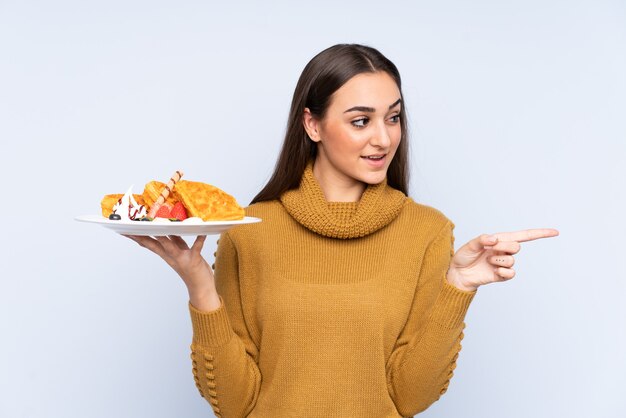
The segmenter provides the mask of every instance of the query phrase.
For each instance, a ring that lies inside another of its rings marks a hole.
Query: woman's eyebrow
[[[371,107],[361,106],[357,106],[350,108],[343,112],[346,113],[353,111],[357,111],[373,113],[375,112],[375,109]],[[401,103],[401,99],[398,99],[397,101],[390,105],[388,109],[391,109]]]

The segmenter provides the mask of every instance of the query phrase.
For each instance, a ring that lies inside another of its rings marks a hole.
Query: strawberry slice
[[[173,217],[171,215],[171,211],[172,207],[169,204],[165,203],[164,204],[160,206],[154,217],[167,218]]]
[[[187,219],[188,215],[184,206],[181,202],[176,202],[170,213],[170,218],[175,218],[181,221]]]

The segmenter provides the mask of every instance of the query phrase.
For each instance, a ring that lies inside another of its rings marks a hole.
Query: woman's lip
[[[386,155],[385,155],[381,158],[376,160],[365,157],[365,156],[360,158],[362,158],[371,166],[377,168],[383,167],[385,163],[386,157]]]

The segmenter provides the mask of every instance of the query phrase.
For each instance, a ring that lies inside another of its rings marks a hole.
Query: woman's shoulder
[[[246,210],[246,215],[249,211],[254,212],[258,211],[262,211],[273,208],[277,206],[280,206],[280,202],[277,198],[273,200],[265,200],[261,202],[252,203],[252,204],[245,207],[244,209]]]
[[[245,210],[246,216],[261,217],[264,215],[270,214],[282,210],[282,205],[279,200],[272,200],[268,201],[257,202],[252,204],[244,208]]]
[[[278,225],[284,222],[285,211],[281,203],[277,200],[258,202],[250,205],[244,208],[245,212],[245,216],[258,218],[262,221],[254,223],[239,225],[229,229],[226,233],[235,244],[249,241],[253,241],[261,237],[266,237]]]
[[[407,221],[418,224],[421,228],[428,227],[438,231],[439,230],[449,223],[454,229],[454,224],[450,218],[439,209],[427,204],[415,201],[412,197],[408,197],[403,212],[403,214]]]

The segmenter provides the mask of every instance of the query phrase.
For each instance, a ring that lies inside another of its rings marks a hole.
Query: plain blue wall
[[[619,417],[626,407],[623,395],[626,384],[626,283],[623,265],[626,134],[626,5],[620,1],[350,1],[213,3],[204,1],[0,1],[0,163],[3,187],[0,298],[0,417],[207,417],[212,412],[194,387],[188,349],[191,337],[186,290],[176,275],[157,257],[102,227],[74,222],[73,216],[98,212],[101,197],[153,179],[166,180],[175,169],[185,170],[186,178],[216,184],[247,204],[271,173],[282,140],[293,89],[303,66],[320,50],[342,41],[374,45],[397,64],[402,74],[412,136],[412,196],[441,210],[454,221],[457,248],[480,233],[543,227],[559,228],[560,237],[524,244],[516,259],[517,276],[510,282],[481,287],[468,314],[463,347],[449,392],[421,416],[435,418]],[[213,239],[204,254],[212,259]]]

